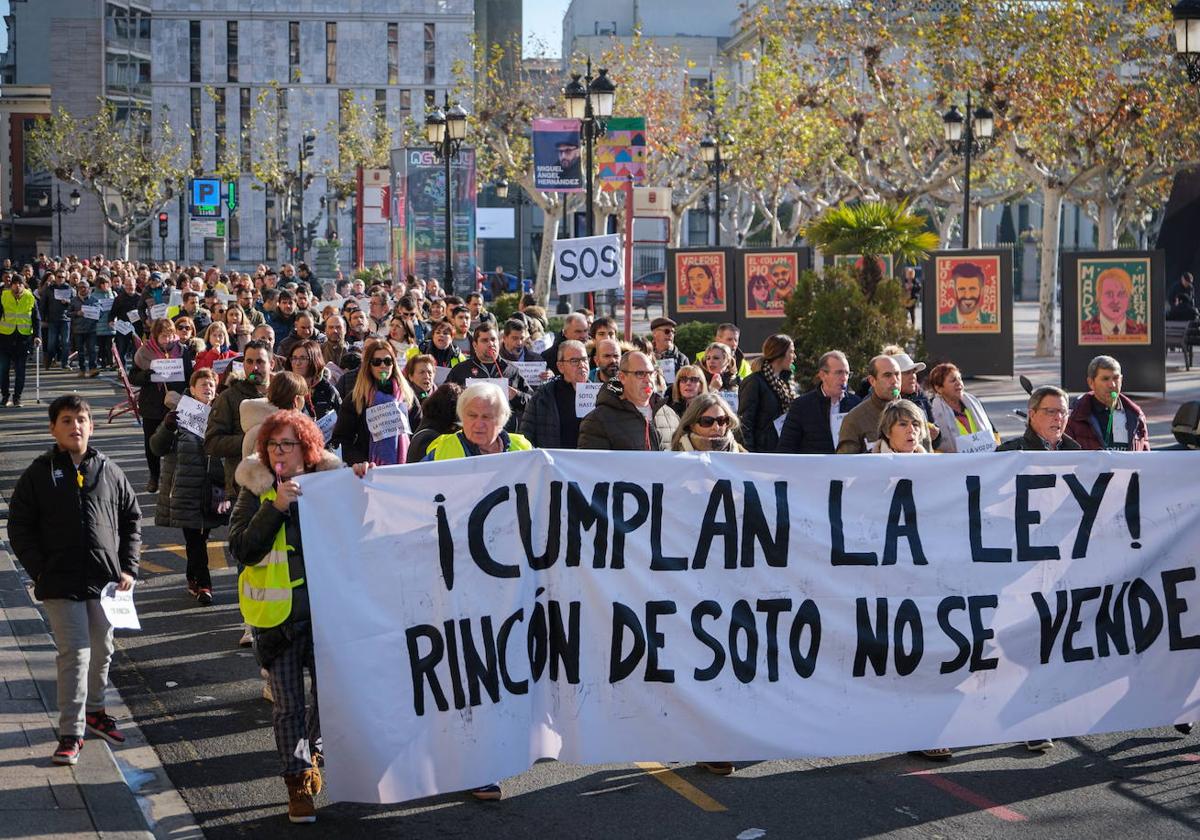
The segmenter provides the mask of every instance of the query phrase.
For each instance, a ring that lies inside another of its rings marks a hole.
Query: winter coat
[[[507,380],[510,387],[516,391],[516,395],[509,398],[511,413],[504,430],[511,432],[516,431],[519,420],[526,408],[528,400],[532,395],[532,391],[516,368],[500,360],[490,365],[471,356],[453,367],[447,377],[446,381],[457,384],[466,389],[468,379],[481,378],[503,378]]]
[[[99,336],[110,336],[114,334],[111,322],[108,317],[108,311],[101,310],[99,320],[95,322],[95,330]],[[92,293],[86,302],[90,306],[101,306],[102,301],[107,300],[113,300],[115,306],[116,294],[110,290],[106,293],[97,290]],[[112,360],[101,360],[102,363],[106,363]]]
[[[10,499],[7,528],[10,545],[19,562],[35,582],[35,596],[40,600],[63,598],[78,600],[96,598],[107,583],[120,580],[121,572],[136,577],[141,543],[140,525],[141,513],[133,487],[117,463],[89,447],[77,471],[69,454],[55,446],[35,459],[19,478]],[[77,475],[83,475],[83,487],[79,486]]]
[[[180,343],[181,357],[184,361],[184,381],[164,383],[152,382],[151,361],[157,358],[166,358],[161,351],[157,351],[150,341],[146,341],[137,350],[134,356],[134,364],[127,373],[131,384],[140,389],[138,395],[138,408],[143,419],[161,421],[168,411],[164,401],[167,392],[172,391],[182,394],[186,391],[187,381],[192,373],[194,354],[191,344]]]
[[[271,502],[263,502],[259,497],[274,485],[275,477],[271,469],[261,463],[255,455],[239,463],[234,479],[241,488],[232,512],[229,529],[228,542],[231,554],[243,565],[258,565],[271,550],[280,527],[284,527],[288,553],[289,572],[291,579],[305,581],[292,589],[292,610],[285,624],[309,620],[311,616],[298,511],[298,506],[293,504],[287,513],[280,513]],[[335,455],[326,451],[313,471],[323,471],[340,468],[342,463]]]
[[[339,411],[342,403],[342,399],[336,388],[332,383],[327,372],[322,370],[321,377],[311,389],[310,395],[306,403],[306,411],[315,420],[319,419],[324,416],[330,411]]]
[[[571,389],[571,400],[574,401],[574,387],[559,376],[546,383],[536,390],[530,399],[519,425],[519,431],[537,448],[552,449],[563,448],[563,424],[558,398],[560,389],[565,388]],[[578,422],[573,412],[569,419]]]
[[[123,289],[116,294],[112,309],[107,314],[109,324],[117,320],[129,321],[129,312],[138,312],[141,298],[137,293],[127,295]],[[141,316],[139,312],[139,320],[134,322],[135,332],[139,335],[143,334]]]
[[[741,424],[742,441],[750,452],[775,452],[778,446],[779,436],[774,424],[777,418],[784,414],[785,409],[778,395],[770,385],[761,371],[755,371],[740,385],[737,411]],[[783,380],[790,387],[790,378]]]
[[[95,334],[99,321],[85,318],[82,311],[84,306],[91,303],[90,298],[81,298],[76,294],[69,302],[68,306],[70,317],[72,335]]]
[[[243,400],[261,397],[258,386],[240,377],[229,376],[227,388],[219,394],[213,403],[205,433],[205,452],[209,455],[224,458],[225,485],[227,498],[236,499],[237,487],[235,472],[242,459],[242,447],[244,436],[241,423],[239,406]]]
[[[434,442],[443,435],[456,433],[462,429],[456,425],[446,430],[438,430],[428,426],[418,429],[410,439],[405,463],[416,463],[424,460]]]
[[[70,300],[76,299],[77,295],[67,283],[47,284],[40,292],[40,307],[43,321],[48,324],[65,323],[70,322]],[[54,292],[62,290],[71,291],[72,295],[71,299],[67,301],[61,301],[56,298]]]
[[[1032,429],[1027,426],[1024,434],[1020,437],[1011,439],[999,445],[995,451],[1048,451],[1044,442]],[[1056,451],[1077,451],[1081,449],[1080,445],[1070,437],[1064,434]]]
[[[1104,450],[1105,431],[1091,410],[1096,399],[1089,393],[1079,398],[1067,421],[1066,434],[1072,438],[1085,450]],[[1145,415],[1139,406],[1127,396],[1120,394],[1119,398],[1122,404],[1130,451],[1150,451],[1149,436]]]
[[[205,454],[203,437],[177,427],[174,411],[168,413],[150,439],[150,450],[163,459],[155,515],[155,525],[163,527],[209,530],[224,523],[225,518],[211,511],[212,488],[224,489],[224,473],[221,459]]]
[[[612,381],[599,391],[595,407],[580,423],[578,449],[644,451],[669,451],[672,436],[679,424],[679,417],[659,394],[651,394],[652,422],[648,422],[636,406],[623,398],[623,389],[619,382]]]
[[[330,442],[330,447],[342,446],[342,458],[346,464],[352,465],[369,461],[371,437],[365,411],[359,411],[350,395],[340,405],[338,416]],[[415,430],[420,426],[422,416],[420,404],[414,399],[409,409],[409,419],[410,429]]]
[[[786,454],[833,454],[836,447],[830,423],[830,409],[831,401],[819,386],[793,400],[785,419],[775,451]],[[856,395],[845,393],[840,401],[838,409],[840,413],[847,413],[861,401]]]

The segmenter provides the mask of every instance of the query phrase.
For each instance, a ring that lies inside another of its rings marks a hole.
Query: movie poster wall
[[[735,248],[707,248],[667,249],[667,286],[665,296],[667,316],[681,323],[688,321],[722,322],[735,320],[736,306],[735,271],[734,266]]]
[[[933,252],[923,266],[922,317],[927,363],[931,365],[950,360],[959,367],[965,377],[984,375],[1013,376],[1012,255],[1010,249],[962,250]]]
[[[745,352],[758,353],[765,338],[781,331],[786,315],[785,308],[796,287],[800,273],[811,268],[811,252],[806,248],[794,248],[738,250],[735,260],[738,310],[736,320],[742,330],[739,345]]]

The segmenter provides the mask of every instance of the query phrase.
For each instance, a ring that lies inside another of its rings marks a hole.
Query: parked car
[[[648,272],[634,279],[632,283],[632,302],[634,307],[646,309],[651,305],[662,306],[664,302],[665,278],[665,270],[660,269]],[[624,304],[624,288],[617,290],[617,304]]]
[[[507,282],[507,292],[513,293],[519,290],[523,292],[530,292],[532,289],[532,279],[526,278],[523,290],[518,281],[517,275],[505,272],[504,276]],[[485,300],[490,302],[492,299],[490,280],[494,276],[494,272],[490,272],[477,279],[477,290],[483,294]]]

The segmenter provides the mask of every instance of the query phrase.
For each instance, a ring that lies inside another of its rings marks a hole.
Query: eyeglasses
[[[1040,408],[1036,410],[1044,416],[1049,417],[1060,417],[1064,418],[1069,414],[1065,409],[1044,408]]]
[[[294,355],[290,357],[290,361],[294,363],[308,360],[308,355]]]
[[[666,334],[672,335],[677,331],[673,328],[665,327],[661,327],[655,331],[660,331]]]
[[[561,359],[561,363],[578,366],[584,366],[588,364],[588,361],[586,357],[579,357],[581,358]]]
[[[373,358],[370,362],[371,367],[390,367],[394,365],[393,359],[389,358]]]
[[[268,440],[266,444],[268,449],[285,454],[291,453],[300,442],[296,440]]]
[[[710,428],[715,425],[728,426],[730,422],[729,418],[725,416],[716,417],[706,416],[702,416],[696,420],[698,426],[705,428]]]
[[[677,381],[681,384],[699,384],[703,381],[700,377],[690,376],[683,376],[677,377]]]
[[[631,375],[640,380],[644,380],[648,379],[653,375],[654,371],[650,370],[622,370],[619,372]]]

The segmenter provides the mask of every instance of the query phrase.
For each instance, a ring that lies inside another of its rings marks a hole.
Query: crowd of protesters
[[[567,314],[557,335],[533,297],[525,294],[516,313],[499,324],[476,292],[461,299],[417,278],[366,286],[362,280],[320,280],[304,265],[239,273],[164,264],[153,266],[96,258],[5,268],[0,311],[0,392],[4,405],[21,405],[28,354],[40,345],[44,365],[94,377],[104,368],[121,369],[136,394],[157,525],[181,530],[186,547],[186,594],[204,606],[214,603],[207,548],[212,530],[229,525],[228,551],[239,566],[238,597],[247,628],[241,642],[252,644],[274,706],[273,724],[293,822],[315,821],[313,797],[321,788],[320,733],[311,625],[294,478],[302,473],[350,466],[360,477],[373,467],[541,448],[701,452],[922,454],[1020,450],[1149,449],[1145,415],[1122,391],[1120,364],[1106,355],[1091,360],[1086,392],[1073,405],[1060,387],[1040,386],[1029,396],[1025,434],[1002,444],[981,402],[965,388],[961,370],[946,362],[928,370],[899,346],[884,347],[869,363],[857,388],[845,353],[830,347],[813,370],[796,372],[793,340],[773,334],[747,359],[736,324],[721,324],[709,345],[692,360],[675,347],[676,322],[664,316],[651,321],[649,335],[622,342],[615,321],[583,310]],[[57,443],[22,476],[11,503],[9,531],[14,550],[45,600],[59,652],[60,741],[54,761],[75,763],[86,730],[117,744],[124,738],[101,704],[113,639],[93,601],[107,581],[128,587],[137,573],[140,508],[120,468],[90,447],[91,408],[76,396],[51,402],[51,429]],[[83,534],[53,529],[65,511],[85,517]],[[208,416],[201,429],[189,420],[181,405],[202,406]],[[497,784],[472,791],[480,799],[500,799]],[[713,773],[733,772],[729,762],[705,762]],[[582,383],[601,383],[590,403]],[[924,752],[931,760],[951,757],[945,749]],[[1047,750],[1053,743],[1043,738],[1028,748]],[[305,670],[311,677],[311,698],[305,698]]]

